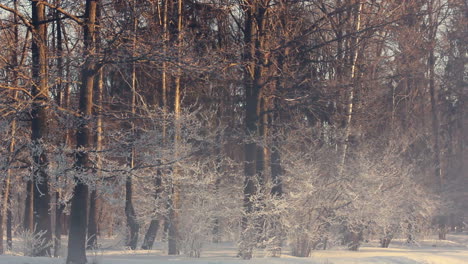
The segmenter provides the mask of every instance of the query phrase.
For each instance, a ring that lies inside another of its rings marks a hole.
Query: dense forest
[[[267,250],[273,256],[280,256],[282,248],[289,246],[293,255],[306,257],[316,250],[340,244],[357,251],[364,240],[378,239],[382,247],[388,247],[393,238],[404,238],[411,244],[430,232],[444,240],[448,231],[462,231],[468,216],[467,100],[468,96],[468,3],[464,0],[41,0],[0,0],[0,209],[0,253],[15,246],[13,238],[29,236],[31,256],[67,256],[67,263],[82,264],[87,262],[85,250],[99,247],[101,237],[120,236],[129,249],[152,249],[155,240],[167,242],[167,254],[200,257],[204,244],[231,241],[237,242],[239,258],[250,259],[257,249]],[[69,245],[61,249],[64,237]]]

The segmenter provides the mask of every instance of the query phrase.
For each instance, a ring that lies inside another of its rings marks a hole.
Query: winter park
[[[31,0],[0,0],[0,264],[415,264],[468,264],[468,106],[468,2],[462,0]]]

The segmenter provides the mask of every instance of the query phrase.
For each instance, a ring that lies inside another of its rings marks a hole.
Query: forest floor
[[[446,264],[468,264],[468,234],[449,234],[447,240],[424,240],[415,245],[409,246],[400,240],[393,241],[389,248],[385,249],[377,247],[377,242],[366,243],[357,253],[341,249],[337,249],[318,251],[313,251],[312,256],[308,258],[301,258],[293,257],[286,251],[281,258],[263,257],[259,251],[256,258],[247,261],[236,258],[236,246],[230,243],[211,244],[202,252],[202,258],[190,258],[182,256],[165,256],[162,243],[156,243],[155,250],[138,250],[134,251],[111,249],[105,249],[88,252],[88,263],[93,264],[197,264],[322,264]],[[8,252],[0,257],[0,264],[61,264],[65,262],[64,258],[35,258],[19,256],[20,252]]]

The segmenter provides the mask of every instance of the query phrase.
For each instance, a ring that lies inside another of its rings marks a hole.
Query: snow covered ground
[[[211,245],[202,253],[202,257],[197,259],[180,256],[165,256],[160,243],[155,246],[159,249],[149,251],[143,250],[132,251],[112,250],[101,250],[88,253],[88,263],[93,264],[190,264],[284,264],[290,263],[295,264],[415,264],[468,264],[468,234],[448,235],[448,241],[432,240],[425,240],[414,246],[407,246],[401,241],[393,241],[389,249],[382,249],[371,243],[363,247],[357,253],[339,249],[322,251],[314,251],[310,258],[298,258],[290,256],[287,252],[280,258],[268,258],[260,256],[248,261],[236,258],[236,248],[231,244],[226,243]],[[34,258],[10,255],[2,255],[0,259],[0,264],[64,264],[64,258]]]

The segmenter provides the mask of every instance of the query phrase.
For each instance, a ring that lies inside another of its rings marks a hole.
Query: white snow
[[[422,240],[418,245],[408,246],[403,241],[395,240],[388,249],[378,248],[375,243],[370,243],[363,247],[357,252],[353,252],[340,249],[336,249],[321,251],[313,251],[312,256],[308,258],[291,257],[286,251],[281,258],[262,257],[260,252],[252,260],[242,260],[234,256],[237,252],[234,244],[226,243],[209,245],[200,258],[190,258],[182,256],[166,256],[161,243],[156,244],[157,249],[149,251],[145,250],[130,251],[126,250],[101,250],[88,253],[88,263],[93,264],[205,264],[329,264],[468,264],[468,234],[448,235],[448,240],[444,241],[436,240]],[[8,255],[1,255],[0,264],[64,264],[65,260],[61,258],[28,257]]]

